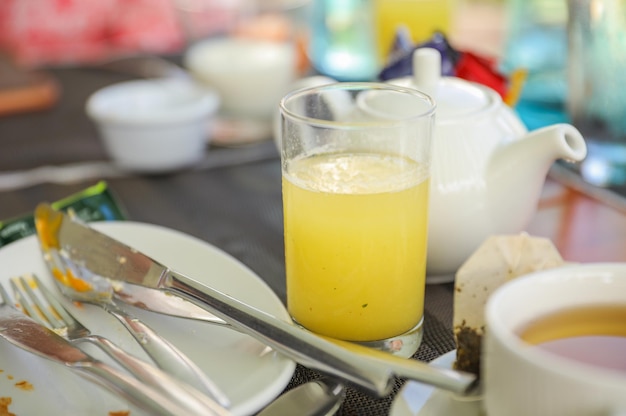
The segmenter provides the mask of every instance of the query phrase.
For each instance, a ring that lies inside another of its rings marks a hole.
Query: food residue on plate
[[[15,414],[10,412],[8,408],[9,406],[12,402],[12,398],[10,397],[0,397],[0,416],[16,416]]]
[[[57,238],[58,233],[63,220],[63,214],[52,209],[45,204],[41,204],[35,208],[35,223],[43,250],[46,251],[52,248],[59,248],[59,244]]]
[[[9,406],[11,405],[13,400],[12,397],[0,397],[0,416],[17,416],[9,410]],[[20,380],[22,381],[15,382],[14,385],[17,388],[23,391],[33,391],[35,387],[31,383],[25,380]],[[8,380],[14,380],[15,378],[12,374],[7,374],[6,376]],[[0,373],[4,373],[6,371],[0,368]]]
[[[26,391],[30,391],[34,390],[34,386],[30,383],[27,381],[23,380],[16,383],[15,384],[16,387],[22,390]]]
[[[71,269],[66,269],[65,273],[64,273],[56,267],[52,269],[52,273],[56,280],[60,282],[64,285],[76,291],[80,292],[84,292],[92,290],[92,285],[79,277],[75,276]],[[50,256],[50,253],[45,254]]]

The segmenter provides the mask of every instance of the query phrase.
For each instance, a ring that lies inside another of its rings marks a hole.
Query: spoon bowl
[[[257,416],[271,416],[297,414],[303,416],[329,416],[334,414],[339,408],[345,399],[346,391],[346,386],[341,382],[331,378],[323,377],[318,379],[310,381],[292,389],[280,396],[260,412]]]

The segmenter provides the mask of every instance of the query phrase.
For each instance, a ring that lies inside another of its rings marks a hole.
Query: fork
[[[192,387],[186,385],[168,375],[165,376],[169,381],[164,382],[164,373],[150,364],[130,354],[105,337],[94,334],[71,314],[52,293],[39,279],[35,274],[20,276],[9,280],[11,285],[17,305],[25,314],[69,341],[76,342],[88,342],[98,347],[126,369],[140,381],[163,393],[172,394],[172,383],[180,384],[186,388],[188,393],[200,401],[214,407],[212,401]]]
[[[161,370],[146,363],[140,369],[146,373],[151,373],[152,384],[147,384],[103,362],[73,346],[68,340],[20,311],[11,300],[4,288],[0,284],[0,336],[16,346],[29,352],[62,364],[79,375],[108,389],[117,395],[121,395],[142,408],[159,415],[203,414],[215,416],[229,416],[230,412],[216,403],[212,399],[174,378]],[[39,309],[35,306],[32,310],[39,317]],[[46,310],[46,305],[41,310]]]

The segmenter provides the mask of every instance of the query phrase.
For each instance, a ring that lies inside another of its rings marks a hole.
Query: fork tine
[[[6,291],[2,285],[0,285],[0,303],[3,304],[12,306],[13,304],[12,305],[11,299]]]
[[[26,314],[42,323],[52,329],[61,329],[67,326],[63,319],[58,319],[61,314],[55,315],[61,308],[51,303],[47,296],[39,296],[36,292],[43,294],[43,286],[39,280],[34,275],[30,275],[28,280],[23,276],[11,279],[10,283],[15,294],[18,304],[25,310]],[[33,290],[33,284],[36,289],[38,290]]]
[[[77,322],[76,318],[73,317],[44,284],[42,283],[37,275],[33,275],[32,277],[40,292],[51,307],[54,312],[58,315],[65,324],[70,325],[76,324]]]
[[[21,309],[26,314],[34,318],[40,318],[37,320],[41,320],[40,313],[33,305],[31,301],[27,298],[26,294],[26,290],[21,286],[23,286],[21,281],[17,281],[18,278],[13,278],[10,280],[10,284],[15,297],[15,302],[19,309]]]

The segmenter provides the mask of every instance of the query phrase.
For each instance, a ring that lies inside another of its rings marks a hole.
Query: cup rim
[[[90,95],[85,103],[85,111],[90,118],[99,123],[108,124],[144,126],[151,125],[160,125],[193,121],[208,117],[216,112],[220,104],[219,96],[214,90],[198,85],[191,80],[175,78],[157,78],[153,79],[139,79],[119,82],[101,88]],[[173,95],[186,95],[188,99],[183,104],[172,111],[161,111],[158,116],[143,114],[130,114],[118,111],[112,112],[105,110],[107,101],[116,99],[122,95],[130,93],[141,94],[154,89],[158,84],[160,88],[171,89]]]
[[[424,119],[434,116],[436,111],[436,103],[432,97],[414,88],[404,87],[381,82],[335,82],[327,84],[307,87],[296,89],[286,94],[280,101],[279,106],[281,115],[301,123],[318,127],[331,127],[335,129],[342,129],[360,128],[374,124],[378,126],[385,125],[395,125],[413,120]],[[427,102],[429,108],[425,111],[419,112],[410,116],[389,120],[381,120],[369,121],[367,120],[346,122],[320,119],[301,115],[289,109],[287,103],[292,100],[306,95],[314,91],[326,91],[330,90],[339,91],[343,91],[358,90],[358,89],[371,91],[384,90],[406,93],[416,96]]]
[[[515,328],[505,322],[506,318],[502,316],[502,307],[509,301],[512,296],[520,296],[519,291],[531,288],[536,288],[542,285],[552,284],[569,280],[603,280],[608,281],[612,279],[622,280],[626,285],[626,263],[606,262],[602,263],[572,264],[541,271],[531,273],[508,282],[501,286],[489,297],[485,309],[486,332],[487,336],[493,339],[497,339],[502,346],[522,360],[532,366],[541,367],[548,371],[565,375],[579,379],[593,379],[595,383],[614,385],[621,382],[626,388],[626,373],[616,370],[607,369],[556,355],[532,346],[526,343],[515,334]],[[530,321],[533,317],[528,316],[526,322]],[[582,303],[572,303],[573,307]],[[531,295],[524,293],[525,298]],[[488,358],[482,357],[481,362]]]

